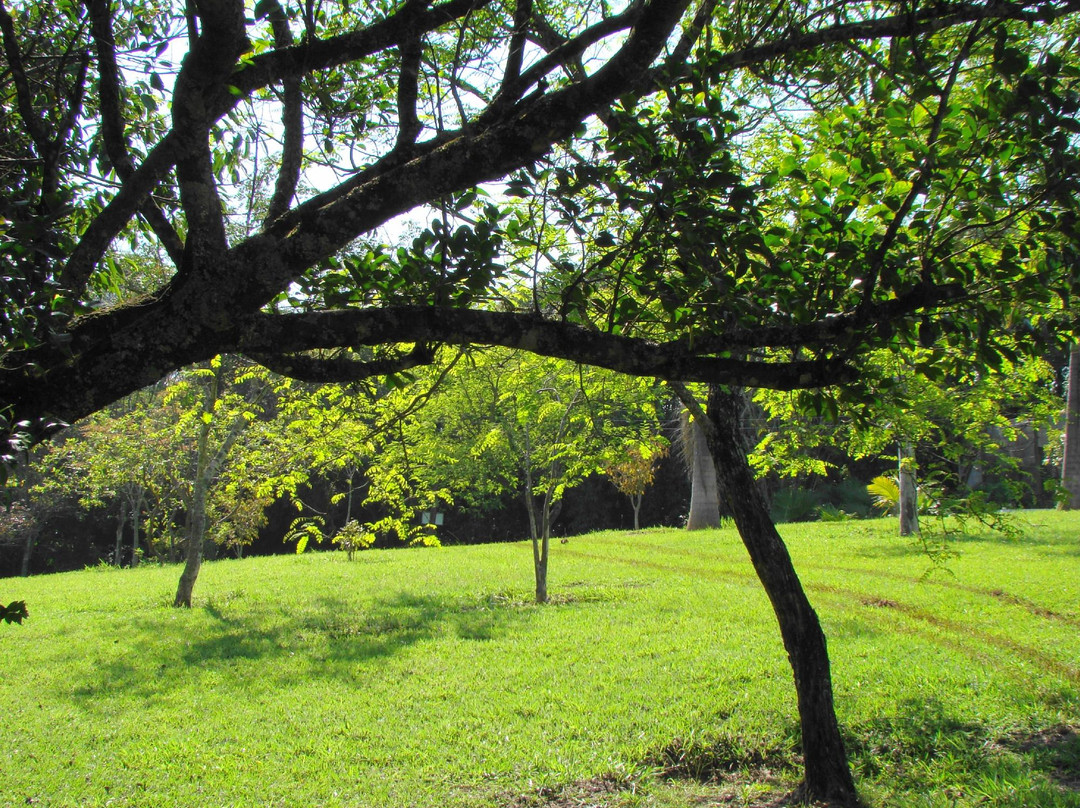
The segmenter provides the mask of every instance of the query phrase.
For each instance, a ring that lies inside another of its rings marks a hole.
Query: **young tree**
[[[428,404],[401,423],[398,432],[389,431],[380,451],[373,456],[373,480],[379,480],[388,473],[411,480],[410,493],[427,492],[448,503],[485,507],[508,493],[522,498],[528,517],[528,530],[533,546],[536,602],[548,601],[548,566],[552,528],[565,491],[604,468],[605,456],[635,447],[658,427],[653,386],[638,380],[627,380],[609,372],[501,350],[489,350],[458,359],[454,373],[445,375]],[[447,369],[436,366],[436,376]],[[418,504],[428,508],[431,499]],[[414,397],[414,388],[404,393]]]
[[[625,448],[620,459],[610,463],[604,467],[604,472],[611,480],[618,490],[631,500],[634,516],[634,531],[640,530],[640,510],[645,491],[652,485],[659,461],[667,454],[667,444],[656,438],[642,442],[640,445]]]

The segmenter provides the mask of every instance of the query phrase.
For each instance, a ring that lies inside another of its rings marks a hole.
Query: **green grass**
[[[557,601],[543,608],[531,605],[531,552],[526,544],[367,552],[350,564],[339,552],[205,564],[190,612],[169,608],[179,568],[101,569],[0,583],[1,600],[26,599],[32,614],[26,625],[0,628],[0,805],[201,806],[627,806],[772,805],[797,780],[795,708],[791,678],[770,609],[733,530],[691,534],[675,530],[593,534],[553,546],[550,588]],[[924,577],[930,562],[885,521],[790,525],[782,529],[829,639],[838,707],[861,792],[871,806],[1080,806],[1080,517],[1049,512],[1026,513],[1022,539],[982,535],[959,539],[949,570]]]

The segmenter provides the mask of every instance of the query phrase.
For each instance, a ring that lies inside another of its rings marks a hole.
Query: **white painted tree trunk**
[[[692,420],[689,425],[689,437],[691,458],[691,497],[689,513],[686,528],[692,530],[714,528],[720,526],[719,499],[716,469],[706,441],[705,435],[700,425]]]

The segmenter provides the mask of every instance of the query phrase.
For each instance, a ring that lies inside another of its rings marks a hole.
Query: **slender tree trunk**
[[[185,554],[185,564],[174,601],[174,607],[191,607],[192,592],[200,570],[203,557],[203,547],[207,521],[206,506],[206,497],[208,486],[208,445],[210,424],[204,423],[200,425],[197,454],[197,465],[188,522],[188,533]]]
[[[131,511],[133,530],[133,545],[131,563],[131,567],[137,567],[140,560],[139,544],[141,528],[140,519],[142,500],[141,493],[133,499]]]
[[[346,502],[347,504],[345,522],[347,525],[352,519],[352,512],[354,488],[354,480],[355,472],[350,469],[348,479],[348,489]]]
[[[539,540],[533,539],[535,586],[535,599],[538,604],[546,603],[549,599],[547,578],[548,570],[549,537],[545,535]]]
[[[33,550],[38,540],[40,532],[40,527],[35,524],[27,533],[23,548],[20,571],[21,577],[28,577],[30,573],[30,564],[32,557]]]
[[[691,530],[714,528],[720,526],[719,499],[717,477],[717,472],[702,425],[696,420],[691,420],[687,426],[689,431],[688,444],[691,463],[691,499],[686,529]]]
[[[909,443],[901,442],[899,450],[899,472],[898,476],[899,490],[899,510],[900,536],[906,536],[916,534],[919,530],[917,492],[917,470],[913,446]]]
[[[815,612],[805,594],[784,543],[771,519],[765,500],[758,487],[740,439],[740,394],[713,385],[709,394],[707,440],[714,460],[721,495],[730,509],[757,574],[772,604],[794,675],[800,721],[805,770],[803,787],[804,797],[846,806],[859,805],[835,713],[826,640]]]
[[[633,509],[634,520],[633,521],[633,527],[634,531],[640,530],[639,521],[639,515],[643,497],[643,495],[639,494],[630,496]]]
[[[196,447],[196,465],[191,502],[188,513],[188,532],[185,553],[185,564],[174,601],[174,607],[191,607],[193,589],[198,576],[203,558],[203,546],[207,522],[206,500],[211,474],[209,443],[213,422],[214,405],[220,394],[220,368],[217,368],[204,395],[203,408],[204,417],[200,419]]]
[[[221,364],[213,365],[215,371],[204,396],[203,417],[200,421],[197,443],[196,468],[189,518],[189,526],[185,559],[185,567],[180,579],[174,603],[175,607],[190,607],[193,588],[201,567],[208,524],[207,502],[210,488],[226,458],[247,426],[247,419],[241,414],[233,420],[222,443],[214,452],[210,453],[210,438],[213,427],[215,405],[221,395],[224,371]],[[256,398],[260,398],[270,388],[263,388]]]
[[[119,503],[120,504],[118,518],[118,523],[115,536],[115,546],[113,558],[113,562],[115,566],[120,567],[121,563],[121,554],[124,529],[126,525],[127,509],[123,498],[120,498]]]
[[[1080,345],[1073,347],[1070,353],[1064,443],[1064,452],[1062,466],[1062,486],[1069,496],[1060,503],[1063,509],[1080,509]]]

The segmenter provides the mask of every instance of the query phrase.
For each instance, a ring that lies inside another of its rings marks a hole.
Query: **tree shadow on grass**
[[[845,742],[853,766],[860,778],[886,777],[903,782],[907,787],[931,791],[942,786],[942,779],[950,780],[949,786],[962,790],[969,784],[1028,782],[1066,793],[1080,793],[1080,734],[1075,726],[1059,725],[1038,729],[1004,733],[985,724],[956,717],[938,699],[906,699],[899,703],[897,713],[847,728]]]
[[[469,599],[404,592],[361,603],[340,597],[322,597],[288,613],[263,605],[237,612],[213,597],[204,606],[188,611],[172,611],[128,621],[125,625],[126,638],[117,639],[115,648],[104,647],[97,659],[86,660],[87,674],[71,692],[78,701],[88,702],[115,694],[152,699],[189,685],[193,677],[209,675],[221,686],[245,687],[243,670],[257,663],[259,685],[294,684],[298,676],[355,682],[357,666],[388,659],[421,642],[443,636],[479,642],[499,639],[514,625],[529,620],[536,610],[488,596]]]

